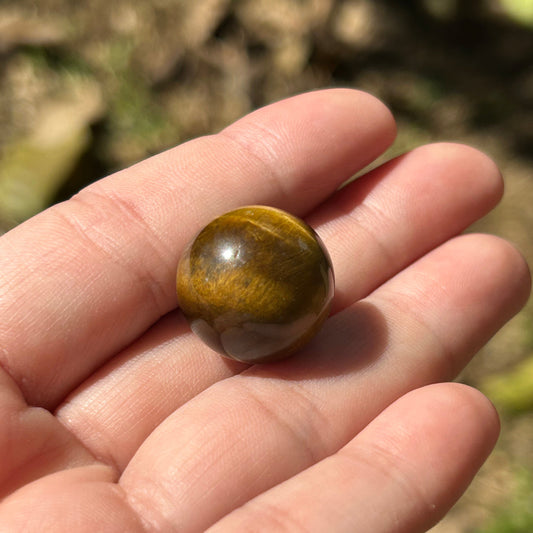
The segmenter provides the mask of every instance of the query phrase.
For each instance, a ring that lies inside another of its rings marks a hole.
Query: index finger
[[[253,113],[217,135],[198,139],[166,152],[90,186],[69,201],[52,208],[0,238],[0,364],[16,381],[30,404],[52,408],[73,388],[121,348],[129,343],[176,305],[174,287],[175,267],[182,248],[191,236],[213,216],[239,205],[257,203],[273,205],[301,215],[307,212],[333,192],[341,183],[387,148],[395,134],[394,121],[385,106],[368,94],[350,90],[331,90],[311,93],[283,101]]]

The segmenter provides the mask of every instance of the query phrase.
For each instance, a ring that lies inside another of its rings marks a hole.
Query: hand
[[[529,291],[529,272],[520,254],[506,242],[488,235],[457,235],[496,205],[503,191],[500,173],[488,158],[472,148],[451,144],[425,145],[380,167],[338,191],[338,186],[388,148],[395,135],[393,120],[383,105],[368,95],[350,90],[329,90],[298,96],[252,113],[219,134],[194,140],[93,184],[66,203],[53,207],[0,238],[0,498],[0,532],[70,532],[211,531],[413,532],[425,530],[441,518],[466,487],[495,444],[499,421],[490,403],[477,391],[452,380],[479,348],[525,304]],[[276,364],[249,367],[217,356],[196,339],[175,307],[175,269],[184,245],[205,223],[226,210],[249,203],[274,205],[304,217],[318,231],[330,251],[336,274],[337,288],[332,315],[316,339],[297,356]]]

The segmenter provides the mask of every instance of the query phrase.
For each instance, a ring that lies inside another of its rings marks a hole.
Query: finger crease
[[[414,503],[413,507],[418,504],[432,512],[436,509],[434,502],[428,500],[426,493],[419,487],[416,481],[412,481],[408,474],[404,473],[408,464],[405,460],[404,456],[394,452],[393,449],[386,448],[383,444],[375,441],[370,448],[360,444],[355,451],[351,452],[346,449],[342,450],[338,455],[342,460],[354,464],[359,476],[361,476],[361,464],[365,468],[373,472],[372,477],[378,476],[386,480],[384,483],[384,487],[391,484],[399,489],[407,497],[403,498],[395,497],[396,501],[400,500],[406,502]],[[390,519],[399,525],[405,520],[400,518],[400,513],[405,516],[405,509],[396,511],[398,516]]]
[[[415,323],[422,327],[432,340],[432,345],[436,347],[432,352],[437,352],[436,360],[443,366],[442,375],[441,379],[451,380],[457,375],[456,366],[452,351],[447,345],[444,338],[437,333],[437,329],[433,326],[424,318],[423,313],[415,313],[414,309],[419,308],[420,306],[419,298],[413,295],[410,295],[404,292],[398,293],[398,298],[394,298],[394,293],[389,289],[389,295],[379,297],[395,308],[398,315],[404,317],[401,321],[405,321],[405,316],[410,316]],[[427,291],[424,291],[423,297],[427,299]]]
[[[85,224],[79,218],[57,206],[54,212],[81,240],[89,244],[92,249],[114,264],[118,266],[130,276],[134,276],[142,288],[146,288],[155,308],[160,316],[168,311],[166,292],[161,281],[151,272],[140,264],[120,255],[121,245],[114,240],[99,224]],[[146,239],[147,244],[158,257],[162,257],[150,239]],[[74,196],[69,202],[76,201],[94,208],[80,196]],[[164,264],[164,260],[159,264]]]
[[[244,140],[242,135],[234,135],[231,129],[222,130],[218,135],[222,136],[237,146],[240,151],[251,157],[264,168],[276,187],[276,197],[282,196],[283,200],[292,196],[285,184],[287,173],[281,174],[276,167],[276,162],[280,160],[279,154],[274,149],[270,147],[269,139],[274,139],[279,147],[283,144],[283,140],[279,138],[270,130],[256,126],[252,135],[253,143]]]
[[[299,448],[303,450],[309,458],[307,464],[314,464],[323,458],[327,453],[326,439],[322,435],[330,435],[329,429],[330,425],[328,421],[317,406],[314,400],[310,398],[308,392],[291,382],[291,388],[284,388],[283,394],[288,396],[287,400],[277,402],[275,406],[270,402],[269,398],[279,398],[279,394],[271,392],[266,400],[255,390],[250,386],[243,384],[248,394],[256,403],[259,408],[265,413],[281,428],[289,435]],[[288,408],[283,410],[284,405]]]

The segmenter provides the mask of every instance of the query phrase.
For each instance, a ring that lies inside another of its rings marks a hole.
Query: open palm
[[[339,190],[340,184],[383,152],[394,139],[394,121],[383,105],[367,94],[349,90],[326,90],[299,96],[254,112],[215,136],[197,139],[93,184],[69,201],[51,208],[0,238],[0,532],[81,532],[200,531],[421,532],[439,520],[463,491],[494,445],[499,421],[489,402],[478,391],[450,382],[492,334],[520,309],[529,295],[529,273],[521,256],[506,242],[487,235],[457,235],[496,204],[503,190],[498,170],[486,156],[471,148],[447,143],[421,147],[378,168]],[[330,250],[338,286],[331,316],[315,340],[292,359],[270,365],[248,366],[219,357],[193,336],[176,307],[175,268],[185,243],[215,215],[244,204],[270,204],[302,216],[316,229]]]

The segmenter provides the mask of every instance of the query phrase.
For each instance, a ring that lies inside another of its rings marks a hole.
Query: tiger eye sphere
[[[249,363],[258,363],[274,361],[291,355],[313,337],[328,316],[334,291],[334,278],[330,258],[319,236],[303,221],[281,210],[264,206],[246,206],[218,217],[201,230],[184,251],[177,270],[177,293],[179,305],[194,332],[212,349],[230,358]]]

